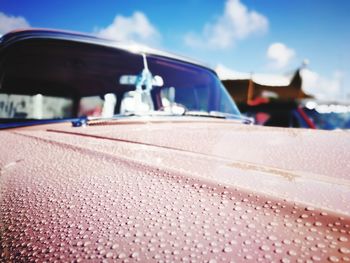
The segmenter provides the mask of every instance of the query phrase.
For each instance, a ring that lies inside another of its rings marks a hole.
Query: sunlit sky
[[[8,0],[0,0],[0,35],[15,28],[28,27],[53,28],[78,31],[123,41],[134,40],[155,47],[197,59],[218,70],[218,74],[237,75],[243,73],[256,74],[289,75],[307,59],[308,64],[303,73],[305,90],[321,99],[350,99],[350,15],[350,1],[346,0],[192,0],[183,1],[141,0],[73,1],[52,0],[48,1]]]

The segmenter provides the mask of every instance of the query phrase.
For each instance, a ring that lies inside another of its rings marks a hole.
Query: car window
[[[31,119],[40,119],[63,118],[70,117],[72,114],[72,109],[73,103],[72,99],[59,97],[45,96],[41,94],[31,95],[9,94],[0,94],[0,118],[8,118]]]
[[[149,59],[149,67],[153,75],[160,75],[164,81],[164,85],[161,89],[161,98],[166,104],[169,100],[169,90],[171,90],[171,97],[170,101],[184,105],[188,110],[203,111],[219,111],[227,113],[239,115],[239,111],[235,104],[220,81],[214,73],[207,69],[190,64],[174,60],[172,61],[166,58],[151,56]]]
[[[0,86],[3,93],[0,102],[1,118],[35,118],[39,119],[50,118],[70,118],[82,116],[98,116],[109,117],[120,113],[129,112],[144,106],[135,107],[134,102],[136,86],[120,82],[122,76],[131,76],[135,79],[139,79],[144,68],[145,55],[114,48],[85,43],[72,42],[64,40],[57,40],[29,39],[15,43],[3,51],[0,60]],[[147,103],[147,110],[157,110],[163,107],[167,99],[169,104],[168,90],[172,88],[173,102],[183,105],[187,110],[202,111],[219,111],[239,115],[238,109],[214,72],[206,68],[172,58],[154,55],[146,55],[150,73],[162,80],[162,85],[152,88],[151,93],[142,100]]]

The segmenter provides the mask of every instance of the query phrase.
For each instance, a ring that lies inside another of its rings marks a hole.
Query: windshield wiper
[[[146,117],[167,116],[167,117],[174,116],[181,116],[184,114],[175,114],[170,112],[157,110],[158,111],[137,112],[126,112],[121,114],[117,114],[109,117],[89,117],[83,116],[75,119],[71,121],[73,127],[81,127],[89,125],[90,122],[99,121],[108,121],[128,118],[133,117]]]
[[[185,111],[183,115],[186,116],[204,117],[213,118],[226,119],[237,120],[243,123],[248,124],[253,124],[254,122],[254,120],[250,118],[240,115],[232,114],[223,112],[215,111],[208,111],[210,112],[202,111]]]
[[[235,120],[245,124],[252,124],[254,123],[253,119],[244,116],[227,113],[215,111],[206,112],[204,111],[190,111],[186,110],[178,113],[175,113],[171,111],[157,110],[159,111],[138,112],[140,113],[134,112],[129,112],[121,114],[114,115],[110,117],[88,117],[84,116],[73,120],[71,125],[74,127],[80,127],[89,125],[90,121],[92,122],[97,121],[107,121],[133,117],[155,117],[162,116],[171,117],[182,116],[205,117],[211,118],[226,119]]]

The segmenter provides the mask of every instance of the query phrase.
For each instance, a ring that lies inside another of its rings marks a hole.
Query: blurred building
[[[307,127],[314,128],[313,122],[305,113],[300,105],[300,101],[304,99],[310,99],[314,97],[305,93],[302,88],[302,79],[300,73],[301,68],[298,68],[289,80],[276,81],[266,78],[265,81],[263,79],[255,78],[253,75],[248,78],[242,79],[224,79],[222,81],[229,93],[234,99],[242,113],[250,117],[254,118],[257,124],[269,126],[288,127]]]
[[[305,93],[302,89],[302,79],[300,73],[300,69],[298,69],[290,81],[288,85],[273,85],[259,81],[254,80],[253,76],[248,79],[233,79],[221,80],[230,94],[235,100],[239,104],[255,105],[261,103],[265,102],[266,103],[272,100],[285,101],[294,101],[300,99],[311,98],[313,97]]]

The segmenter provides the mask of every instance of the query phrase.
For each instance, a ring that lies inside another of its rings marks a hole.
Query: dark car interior
[[[24,111],[17,110],[20,108],[29,108],[34,106],[27,106],[41,100],[36,95],[44,96],[46,109],[61,105],[60,113],[54,114],[50,118],[72,118],[87,115],[82,109],[82,101],[87,98],[94,98],[94,103],[105,100],[105,94],[114,94],[116,99],[114,114],[120,113],[123,99],[126,93],[135,90],[135,86],[119,82],[122,75],[130,75],[139,76],[144,67],[144,62],[141,54],[105,45],[99,45],[77,41],[54,39],[25,39],[1,48],[0,55],[0,117],[2,122],[6,121],[6,116],[1,116],[1,111],[6,112],[14,111],[11,116],[20,119],[29,118]],[[222,111],[236,111],[232,106],[232,101],[226,101],[222,85],[213,72],[205,68],[178,60],[154,55],[147,55],[148,64],[153,76],[157,75],[162,76],[165,84],[161,87],[152,87],[151,96],[156,110],[162,107],[162,91],[172,88],[176,89],[175,100],[191,110],[202,110],[206,111],[222,109]],[[6,99],[12,103],[5,103]],[[103,106],[99,105],[100,111]],[[88,112],[94,111],[89,108]]]

